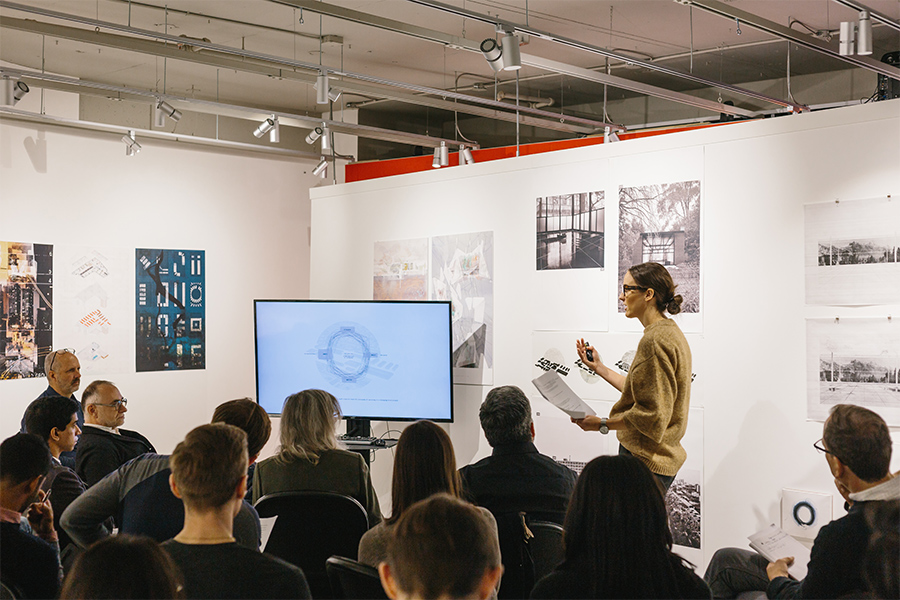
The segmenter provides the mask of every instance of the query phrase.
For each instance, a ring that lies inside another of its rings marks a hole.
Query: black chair
[[[326,560],[326,570],[332,589],[334,598],[349,600],[387,600],[388,596],[383,589],[377,569],[350,559],[338,556],[332,556]]]
[[[326,569],[326,560],[334,555],[356,559],[360,538],[368,529],[368,518],[365,510],[355,498],[328,492],[281,492],[264,496],[257,501],[255,507],[261,518],[277,517],[264,551],[300,567],[304,571],[313,597],[317,599],[332,597]]]
[[[531,521],[528,525],[534,536],[529,542],[529,546],[532,558],[534,570],[534,581],[536,582],[549,573],[562,563],[565,557],[563,545],[563,528],[559,524],[546,521]]]
[[[16,586],[11,583],[3,581],[0,581],[0,600],[18,600],[26,597]]]

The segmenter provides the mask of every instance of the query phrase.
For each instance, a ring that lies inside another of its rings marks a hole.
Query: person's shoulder
[[[23,531],[17,523],[2,522],[0,526],[0,535],[2,535],[2,546],[6,552],[14,552],[18,556],[27,560],[48,558],[54,561],[56,560],[56,552],[51,544],[32,534]]]
[[[320,462],[326,462],[358,466],[365,466],[365,461],[360,453],[339,448],[327,450],[321,453],[319,458]]]

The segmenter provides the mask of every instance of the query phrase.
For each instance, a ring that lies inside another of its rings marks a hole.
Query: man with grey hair
[[[539,453],[534,444],[535,431],[532,419],[530,402],[520,388],[513,386],[504,386],[491,389],[479,411],[481,425],[488,442],[493,449],[491,456],[460,469],[464,495],[477,505],[485,507],[494,514],[526,512],[530,518],[563,523],[570,496],[574,488],[576,475],[572,470]]]
[[[80,363],[75,354],[74,349],[64,348],[48,353],[44,360],[44,371],[48,381],[48,387],[37,399],[30,404],[25,413],[28,414],[37,400],[49,397],[61,396],[77,401],[73,393],[80,388]],[[62,452],[59,457],[61,464],[74,470],[75,466],[75,450]],[[83,428],[84,416],[80,403],[76,415],[76,424],[79,429]],[[23,415],[20,431],[26,432],[25,419]]]

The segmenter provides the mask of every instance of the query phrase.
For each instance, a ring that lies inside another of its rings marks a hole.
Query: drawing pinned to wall
[[[481,232],[477,233],[436,237],[432,238],[432,249],[431,300],[450,300],[452,304],[451,315],[453,349],[454,383],[492,385],[493,379],[493,232]]]
[[[604,269],[604,229],[605,203],[603,191],[586,192],[542,197],[536,198],[536,270],[576,269],[591,268]]]
[[[54,317],[56,324],[56,335],[61,344],[75,348],[81,365],[82,374],[101,371],[105,373],[123,372],[130,369],[130,357],[129,340],[130,336],[131,272],[129,262],[130,250],[105,248],[58,246],[56,250],[57,271],[56,284],[57,308]]]
[[[0,241],[0,379],[10,379],[40,377],[44,376],[44,357],[52,350],[53,274],[54,249],[52,245]]]
[[[382,242],[376,242],[374,248],[373,300],[423,300],[427,299],[428,253],[428,238],[419,239]]]
[[[844,403],[859,405],[870,409],[881,415],[889,426],[900,426],[900,327],[893,318],[871,318],[807,319],[807,380],[808,416],[810,420],[825,421],[832,406]]]
[[[683,296],[682,313],[700,313],[700,181],[693,180],[619,188],[619,233],[618,290],[622,286],[625,274],[631,266],[646,262],[656,262],[666,266],[678,287],[676,292]],[[624,302],[618,301],[618,313],[625,313]]]
[[[205,369],[205,251],[188,250],[137,249],[135,253],[136,261],[136,368],[138,372],[151,371]]]
[[[871,199],[822,203],[805,205],[805,259],[806,303],[814,305],[852,305],[893,304],[900,295],[900,202],[889,197]]]

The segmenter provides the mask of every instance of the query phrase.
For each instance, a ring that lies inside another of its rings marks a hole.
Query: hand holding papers
[[[790,575],[799,581],[806,577],[808,564],[810,556],[810,550],[796,540],[779,527],[773,524],[765,529],[748,537],[750,541],[749,546],[771,562],[788,557],[793,557],[795,561],[787,568]]]
[[[596,415],[595,411],[570,389],[555,370],[550,370],[532,381],[535,386],[544,398],[574,419],[581,419],[588,415]]]

